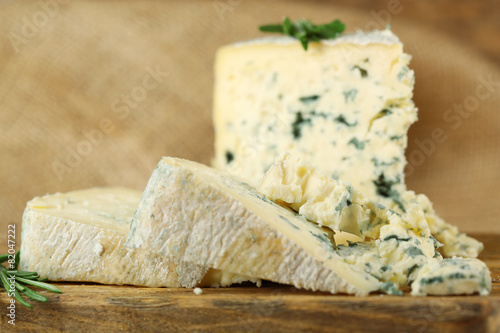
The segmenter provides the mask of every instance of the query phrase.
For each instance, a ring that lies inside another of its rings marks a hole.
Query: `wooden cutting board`
[[[36,303],[33,310],[20,307],[16,310],[16,328],[25,331],[83,331],[87,332],[134,331],[190,331],[254,332],[329,331],[335,329],[341,332],[375,331],[386,332],[500,332],[500,235],[482,235],[474,235],[486,245],[481,257],[488,265],[492,273],[493,289],[489,296],[422,297],[411,297],[407,288],[404,296],[372,295],[368,297],[358,297],[300,290],[293,287],[270,283],[266,283],[260,288],[250,285],[218,289],[204,288],[202,294],[196,296],[192,289],[176,288],[141,288],[129,286],[110,286],[76,283],[57,283],[63,294],[44,293],[49,299],[48,304]],[[6,314],[7,295],[4,291],[0,296],[0,332],[14,328],[7,323]]]

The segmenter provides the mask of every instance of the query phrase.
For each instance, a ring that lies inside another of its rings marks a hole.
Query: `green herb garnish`
[[[1,282],[0,285],[5,288],[9,295],[13,295],[17,301],[18,301],[23,305],[29,308],[33,308],[33,306],[25,301],[21,296],[20,292],[32,299],[42,302],[47,302],[47,298],[28,288],[26,284],[42,288],[55,293],[63,293],[60,289],[54,286],[44,282],[47,278],[40,278],[39,274],[35,272],[17,270],[20,258],[20,251],[16,252],[13,262],[9,261],[9,269],[6,268],[1,264],[7,261],[10,255],[0,255],[0,278]]]
[[[307,50],[309,41],[319,42],[322,39],[332,39],[338,37],[345,29],[345,24],[338,19],[327,24],[315,25],[311,23],[311,21],[302,19],[298,20],[294,23],[286,16],[282,24],[275,24],[263,25],[259,27],[259,31],[270,33],[281,33],[299,39],[304,49]]]

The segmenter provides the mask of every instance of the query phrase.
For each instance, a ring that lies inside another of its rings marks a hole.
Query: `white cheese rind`
[[[204,267],[199,265],[182,262],[175,264],[171,259],[153,254],[146,249],[130,250],[124,245],[134,213],[141,197],[141,192],[122,188],[94,188],[90,189],[37,197],[28,203],[23,218],[23,227],[21,251],[22,255],[21,266],[24,270],[35,271],[53,281],[84,281],[120,285],[127,284],[154,287],[185,287],[204,286],[223,287],[236,283],[250,281],[260,285],[260,280]]]
[[[201,281],[207,271],[205,267],[189,263],[175,263],[167,258],[155,255],[146,250],[129,251],[124,245],[131,220],[142,193],[136,191],[120,188],[95,188],[61,194],[50,195],[40,198],[36,198],[29,202],[23,216],[21,254],[21,269],[36,272],[52,281],[81,281],[121,285],[127,284],[154,287],[194,287]]]
[[[173,158],[163,158],[151,177],[133,221],[127,244],[132,248],[147,247],[157,254],[172,257],[177,261],[189,262],[285,284],[291,284],[299,288],[362,295],[379,289],[380,283],[368,274],[350,266],[334,253],[330,235],[313,224],[267,199],[246,184],[234,180],[225,173],[207,167],[197,163]]]
[[[389,30],[376,30],[368,32],[360,30],[353,33],[344,34],[334,39],[324,39],[319,42],[323,45],[331,46],[339,44],[350,43],[348,44],[364,45],[376,43],[390,45],[401,44],[399,38]],[[266,36],[266,37],[230,44],[229,47],[242,47],[251,45],[268,44],[278,44],[285,45],[297,43],[297,39],[289,36]],[[314,42],[310,43],[314,45]]]

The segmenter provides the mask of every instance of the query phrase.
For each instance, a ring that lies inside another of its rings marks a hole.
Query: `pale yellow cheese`
[[[214,109],[213,114],[215,133],[215,156],[212,164],[244,179],[252,185],[256,186],[278,154],[285,150],[299,155],[331,176],[347,179],[369,196],[377,196],[377,190],[373,183],[381,174],[383,165],[385,179],[396,182],[394,187],[403,190],[404,149],[407,141],[406,134],[408,128],[416,119],[416,109],[412,101],[413,73],[408,67],[410,56],[403,53],[402,46],[397,37],[389,30],[366,33],[360,32],[317,43],[311,43],[306,53],[298,41],[290,38],[268,38],[225,46],[217,52],[215,71]]]
[[[225,170],[254,186],[258,184],[279,153],[288,151],[303,158],[330,177],[343,179],[373,200],[403,214],[415,201],[421,204],[433,234],[443,244],[442,253],[446,256],[460,255],[475,258],[483,248],[481,243],[461,233],[438,216],[425,196],[408,192],[404,181],[405,153],[409,126],[417,120],[417,110],[413,101],[414,72],[409,68],[410,55],[403,53],[403,45],[390,30],[345,34],[338,38],[310,44],[305,52],[298,40],[289,37],[264,38],[225,46],[219,49],[216,59],[213,120],[215,132],[215,156],[212,162],[214,167]]]

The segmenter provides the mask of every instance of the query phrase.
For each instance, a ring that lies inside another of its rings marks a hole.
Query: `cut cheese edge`
[[[36,272],[52,281],[72,281],[122,285],[126,284],[153,287],[193,287],[198,285],[209,286],[226,286],[234,281],[242,282],[250,279],[215,270],[211,270],[207,273],[208,268],[196,264],[181,262],[175,263],[167,257],[158,256],[143,249],[131,251],[125,246],[126,236],[129,230],[132,218],[141,198],[141,192],[123,188],[94,188],[90,189],[37,197],[28,202],[23,218],[21,251],[22,255],[21,269]],[[249,280],[260,283],[258,279]]]
[[[147,249],[159,255],[173,258],[177,262],[186,262],[295,286],[299,288],[360,295],[365,295],[380,288],[380,282],[368,274],[351,266],[335,253],[332,235],[289,210],[274,203],[258,193],[246,184],[235,180],[224,173],[194,162],[173,158],[163,158],[152,175],[133,221],[127,244],[134,249]]]

